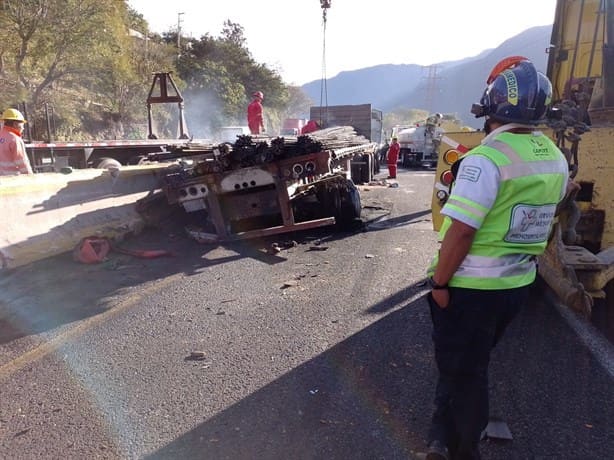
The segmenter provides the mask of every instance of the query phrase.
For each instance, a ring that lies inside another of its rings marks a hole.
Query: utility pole
[[[184,14],[184,12],[180,12],[178,13],[177,32],[177,42],[178,54],[182,53],[181,52],[181,27],[182,21],[183,23],[182,17]]]

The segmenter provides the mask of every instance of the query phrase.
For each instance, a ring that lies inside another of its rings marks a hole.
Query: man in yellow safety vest
[[[536,70],[530,61],[521,59],[497,71],[484,92],[480,102],[471,109],[477,117],[485,117],[484,131],[487,135],[478,146],[466,154],[458,167],[452,192],[443,209],[444,221],[440,233],[441,247],[427,271],[431,291],[428,296],[433,326],[432,335],[439,374],[435,392],[435,408],[428,436],[427,460],[462,459],[480,459],[478,444],[482,432],[488,422],[488,368],[491,350],[528,298],[529,288],[536,278],[536,257],[545,250],[558,203],[564,198],[568,179],[568,164],[563,154],[550,139],[535,127],[545,120],[552,93],[552,85],[546,76]]]

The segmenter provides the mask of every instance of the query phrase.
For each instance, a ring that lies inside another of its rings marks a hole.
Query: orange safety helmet
[[[260,91],[257,91],[253,93],[253,97],[256,97],[261,99],[265,98],[263,96],[263,93]]]

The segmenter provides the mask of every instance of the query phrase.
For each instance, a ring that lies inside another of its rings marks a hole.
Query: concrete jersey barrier
[[[107,170],[93,169],[75,170],[70,174],[45,173],[26,176],[0,176],[0,270],[9,269],[72,250],[81,238],[92,235],[120,238],[131,232],[139,232],[145,224],[136,209],[136,201],[159,188],[160,173],[166,166],[152,165],[148,166],[130,166]]]

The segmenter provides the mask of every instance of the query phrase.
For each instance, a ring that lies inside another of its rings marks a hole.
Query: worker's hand
[[[439,307],[443,309],[448,307],[450,299],[449,289],[434,289],[431,291],[432,297],[435,302]]]

